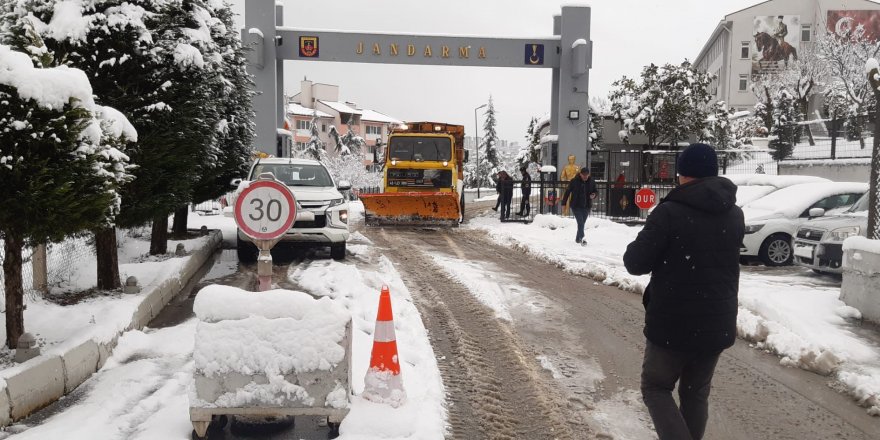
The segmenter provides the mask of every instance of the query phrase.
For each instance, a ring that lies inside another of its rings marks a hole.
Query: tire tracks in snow
[[[495,313],[476,300],[466,286],[448,276],[418,244],[418,233],[396,229],[392,235],[381,230],[368,232],[379,247],[386,248],[385,254],[394,261],[403,275],[429,330],[448,395],[449,421],[452,437],[458,439],[482,438],[493,439],[566,439],[583,438],[584,431],[576,435],[566,421],[559,392],[546,382],[536,361],[523,350],[514,331],[505,323],[495,318]]]

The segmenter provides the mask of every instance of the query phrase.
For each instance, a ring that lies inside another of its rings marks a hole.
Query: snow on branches
[[[710,100],[709,85],[715,79],[714,75],[695,70],[687,60],[679,65],[668,64],[661,66],[652,64],[644,68],[639,81],[625,77],[613,83],[614,89],[609,97],[612,102],[611,112],[616,121],[623,123],[624,129],[621,133],[625,138],[638,133],[643,133],[648,137],[649,145],[655,146],[665,144],[676,146],[679,142],[687,139],[689,135],[702,132],[705,127],[707,117],[706,106]]]

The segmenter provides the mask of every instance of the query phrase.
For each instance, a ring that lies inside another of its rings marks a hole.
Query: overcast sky
[[[579,4],[592,6],[592,40],[594,44],[593,68],[590,74],[590,95],[606,97],[613,81],[624,75],[637,76],[645,64],[693,60],[723,16],[760,2],[756,0],[598,0],[586,3],[556,0],[326,0],[322,1],[285,0],[284,26],[307,28],[392,32],[531,37],[552,36],[552,15],[560,13],[561,5]],[[340,85],[340,98],[406,120],[435,120],[465,125],[469,136],[473,133],[475,108],[493,97],[497,113],[499,137],[511,141],[523,141],[530,117],[543,115],[550,110],[550,69],[532,70],[518,69],[387,65],[288,61],[285,67],[286,94],[299,92],[299,83],[305,76],[312,81]],[[240,14],[243,26],[243,0],[231,0]]]

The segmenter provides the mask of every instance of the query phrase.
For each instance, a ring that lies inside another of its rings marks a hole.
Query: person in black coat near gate
[[[597,188],[588,168],[584,167],[580,171],[570,182],[560,203],[564,206],[571,200],[569,205],[577,223],[576,243],[586,245],[584,227],[592,205],[592,201],[597,195]]]
[[[499,179],[500,193],[499,198],[501,201],[501,220],[506,220],[510,217],[511,205],[513,194],[513,178],[505,171],[500,171],[499,174],[500,178]]]
[[[496,212],[501,204],[502,199],[501,194],[502,187],[501,180],[501,172],[499,172],[495,174],[496,186],[496,192],[498,195],[495,206],[492,209]]]
[[[530,204],[531,184],[532,180],[530,176],[526,167],[520,169],[522,175],[521,190],[522,200],[521,198],[520,210],[515,214],[518,216],[529,216],[530,212]]]
[[[743,211],[735,205],[737,187],[727,179],[718,176],[717,156],[713,148],[704,144],[692,144],[681,153],[678,160],[679,186],[671,191],[650,214],[643,229],[627,248],[623,258],[626,269],[633,275],[652,274],[642,299],[646,310],[644,333],[647,339],[641,379],[641,391],[660,440],[702,439],[708,418],[708,400],[713,374],[721,352],[735,343],[738,304],[739,250],[744,234]],[[680,406],[676,406],[672,393],[678,381]]]

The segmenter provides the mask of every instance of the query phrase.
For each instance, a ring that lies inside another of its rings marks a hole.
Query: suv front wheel
[[[331,258],[338,261],[344,259],[346,254],[346,243],[337,244],[331,245],[330,250]]]

